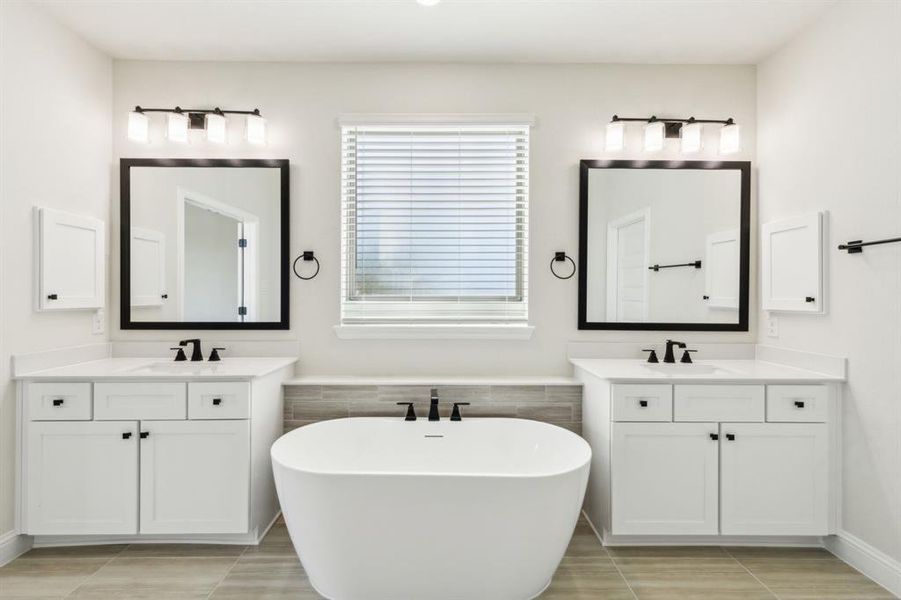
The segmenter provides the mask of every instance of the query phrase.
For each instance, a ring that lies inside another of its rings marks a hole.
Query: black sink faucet
[[[438,406],[439,400],[438,395],[437,388],[431,388],[430,401],[430,407],[428,417],[428,421],[439,421],[440,417],[438,411]]]
[[[663,361],[665,363],[675,363],[674,350],[673,352],[674,347],[683,348],[687,348],[685,343],[672,340],[666,340],[666,346],[665,355]]]
[[[201,348],[201,340],[196,338],[192,339],[183,340],[179,342],[179,346],[186,347],[189,343],[193,344],[193,348],[192,353],[190,360],[193,362],[199,361],[203,361],[203,354]]]

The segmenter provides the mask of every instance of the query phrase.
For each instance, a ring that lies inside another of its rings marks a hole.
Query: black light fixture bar
[[[838,250],[846,250],[850,254],[863,252],[863,247],[867,246],[885,244],[890,243],[901,242],[901,237],[897,237],[895,238],[891,238],[867,242],[859,241],[861,240],[847,242],[846,244],[842,244],[838,246]]]
[[[146,108],[139,106],[135,106],[134,112],[142,113],[149,112],[176,113],[182,114],[183,113],[208,114],[212,113],[219,114],[238,114],[262,116],[258,108],[251,110],[228,110],[217,107],[213,109],[184,109],[178,106],[171,108]]]
[[[734,119],[730,117],[724,120],[720,119],[698,119],[694,117],[684,118],[659,118],[653,115],[649,117],[620,117],[614,114],[611,121],[615,122],[619,121],[628,122],[651,122],[678,123],[682,124],[691,123],[713,123],[726,125],[730,125],[734,124]]]
[[[693,267],[697,269],[702,268],[702,260],[698,260],[693,262],[677,264],[663,265],[656,264],[648,267],[648,269],[657,272],[661,269],[681,267]]]

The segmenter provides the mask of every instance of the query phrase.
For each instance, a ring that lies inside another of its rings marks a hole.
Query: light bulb
[[[730,123],[722,127],[720,134],[720,143],[719,150],[721,154],[733,154],[740,151],[740,128],[738,124]]]
[[[682,125],[680,134],[681,140],[680,139],[681,151],[684,153],[695,153],[701,150],[702,144],[702,124],[695,122],[689,122]]]
[[[183,113],[172,112],[167,114],[167,137],[171,142],[184,143],[188,142],[188,137],[189,119],[187,114]]]
[[[611,121],[606,126],[605,150],[609,152],[621,151],[624,147],[624,132],[625,124],[621,121]]]
[[[133,141],[138,142],[145,143],[149,141],[149,119],[145,113],[138,111],[129,112],[127,131],[128,138]]]
[[[662,150],[664,145],[665,131],[665,124],[661,121],[652,121],[647,123],[644,129],[644,150],[648,152],[654,152]]]
[[[249,143],[257,145],[262,145],[266,144],[266,120],[260,116],[255,114],[251,114],[246,116],[246,138]]]
[[[226,127],[227,123],[226,118],[223,114],[215,113],[207,113],[205,119],[206,137],[209,142],[221,144],[226,143]]]

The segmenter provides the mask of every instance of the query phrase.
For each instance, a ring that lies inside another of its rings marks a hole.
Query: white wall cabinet
[[[828,529],[827,500],[828,467],[827,433],[826,424],[762,423],[723,423],[722,427],[721,446],[722,475],[721,490],[721,530],[723,534],[746,535],[823,535]]]
[[[247,531],[249,515],[249,423],[245,420],[191,421],[141,421],[141,457],[140,461],[141,499],[140,533],[239,533]]]
[[[151,306],[161,306],[168,297],[166,289],[166,238],[162,232],[148,229],[133,227],[131,231],[131,245],[130,250],[131,270],[130,290],[132,307]]]
[[[29,423],[27,438],[26,486],[28,491],[27,518],[27,533],[34,535],[49,534],[135,534],[138,529],[138,439],[136,422],[53,421]]]
[[[105,224],[101,220],[47,208],[35,208],[35,263],[36,269],[35,280],[36,310],[96,309],[105,306]]]
[[[823,213],[815,213],[762,224],[761,229],[761,254],[760,277],[763,310],[796,312],[821,313],[825,310],[823,275]]]
[[[619,535],[660,534],[702,535],[718,533],[718,447],[716,437],[716,425],[696,423],[615,423],[613,427],[611,496],[613,521],[612,532]]]

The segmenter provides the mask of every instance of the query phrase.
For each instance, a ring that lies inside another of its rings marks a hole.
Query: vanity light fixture
[[[149,120],[140,107],[136,107],[135,111],[129,112],[127,134],[130,140],[146,144],[149,140]]]
[[[231,114],[247,115],[247,141],[253,144],[266,144],[266,122],[259,109],[247,110],[225,110],[218,107],[211,109],[183,109],[178,106],[174,108],[145,108],[137,105],[129,114],[128,127],[128,138],[133,141],[144,142],[149,141],[149,117],[147,113],[165,113],[167,118],[167,137],[170,141],[185,143],[189,141],[189,131],[193,129],[205,130],[206,138],[209,142],[221,144],[227,142],[227,116]]]
[[[188,143],[189,117],[185,114],[177,107],[175,112],[168,113],[167,118],[167,139],[174,142],[181,143]]]
[[[699,152],[702,147],[702,124],[716,124],[721,125],[719,152],[723,154],[732,154],[740,151],[740,128],[732,118],[724,119],[669,118],[647,117],[620,117],[614,114],[607,126],[607,137],[604,148],[608,151],[618,151],[624,148],[625,133],[624,128],[626,122],[636,122],[645,123],[643,135],[643,149],[648,152],[660,151],[664,148],[665,138],[679,138],[681,151],[687,154]]]
[[[647,152],[656,152],[662,150],[664,146],[665,134],[665,123],[656,119],[653,115],[644,127],[644,144],[643,149]]]

